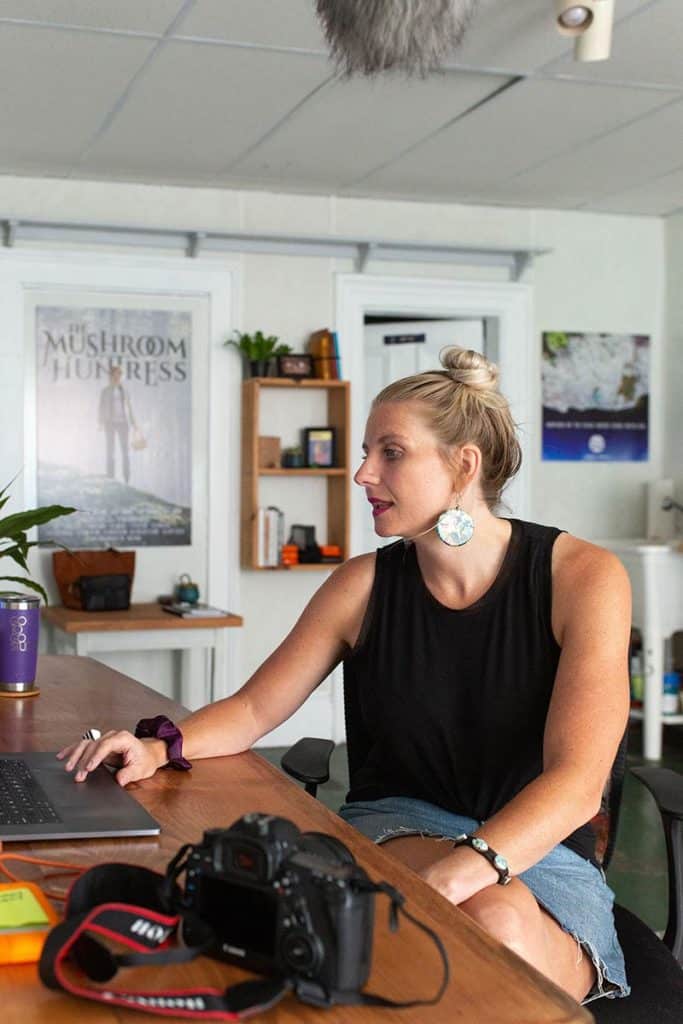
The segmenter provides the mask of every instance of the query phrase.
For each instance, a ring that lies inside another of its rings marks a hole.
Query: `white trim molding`
[[[202,346],[192,358],[199,371],[198,392],[193,395],[193,432],[195,476],[202,485],[192,498],[197,521],[197,571],[201,573],[206,589],[202,595],[209,603],[240,613],[240,574],[238,556],[239,500],[238,496],[241,368],[239,358],[223,349],[224,342],[239,321],[240,263],[235,259],[223,262],[198,260],[189,261],[138,254],[115,254],[89,251],[27,250],[0,249],[0,370],[7,393],[7,410],[16,424],[13,452],[3,449],[0,458],[6,476],[25,466],[12,490],[15,501],[31,505],[35,502],[36,400],[31,346],[25,344],[26,298],[37,289],[68,293],[88,290],[103,296],[134,293],[204,299],[208,314],[201,327]],[[169,580],[176,571],[183,571],[190,549],[164,549]],[[238,678],[239,640],[231,636],[227,674],[228,690],[234,689]],[[49,579],[49,553],[35,551],[34,570]],[[139,556],[140,589],[144,590],[144,554],[158,549],[142,549]]]
[[[525,519],[529,515],[531,488],[529,456],[535,449],[535,419],[531,406],[534,392],[531,379],[533,331],[532,289],[530,285],[505,282],[459,282],[451,280],[374,275],[338,274],[336,281],[336,319],[343,375],[351,381],[351,460],[360,459],[367,410],[363,406],[365,390],[364,329],[365,313],[494,320],[497,325],[497,361],[500,368],[502,389],[509,400],[515,421],[520,425],[520,441],[523,452],[522,468],[505,493],[505,501],[512,514]],[[368,511],[359,487],[352,493],[351,514],[351,554],[362,552],[363,523]]]

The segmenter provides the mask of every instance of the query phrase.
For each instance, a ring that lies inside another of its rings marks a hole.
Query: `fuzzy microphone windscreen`
[[[371,76],[390,70],[398,70],[410,75],[417,74],[423,77],[440,66],[461,42],[478,0],[316,0],[316,9],[334,60],[346,77],[356,74]]]

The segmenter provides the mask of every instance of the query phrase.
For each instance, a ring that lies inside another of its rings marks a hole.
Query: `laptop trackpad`
[[[34,820],[49,816],[27,814],[28,822],[9,825],[7,817],[0,826],[0,839],[21,840],[72,838],[92,838],[114,836],[157,835],[161,827],[136,800],[133,796],[119,786],[108,769],[102,766],[92,773],[84,783],[75,783],[73,774],[65,771],[63,762],[57,760],[53,753],[20,752],[0,755],[0,761],[24,761],[38,787],[35,791],[39,806],[42,802],[40,792],[44,794],[56,814],[49,820]]]

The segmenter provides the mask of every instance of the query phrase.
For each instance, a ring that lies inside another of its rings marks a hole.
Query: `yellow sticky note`
[[[46,925],[50,923],[48,916],[32,891],[26,887],[19,885],[15,887],[0,889],[0,929],[12,929]]]

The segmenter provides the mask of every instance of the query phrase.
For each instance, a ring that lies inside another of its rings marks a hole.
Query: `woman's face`
[[[384,537],[395,536],[412,537],[434,526],[441,512],[453,504],[455,493],[455,472],[446,462],[437,440],[420,413],[418,404],[414,402],[386,402],[375,407],[367,420],[364,444],[365,457],[353,479],[364,488],[371,506],[377,535]]]

